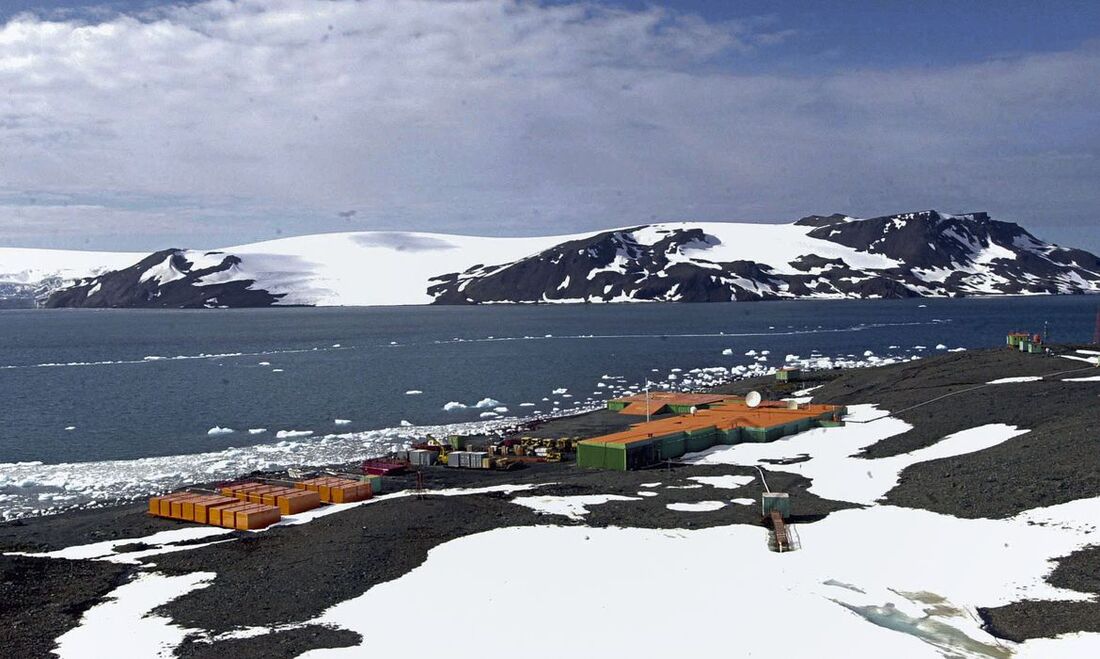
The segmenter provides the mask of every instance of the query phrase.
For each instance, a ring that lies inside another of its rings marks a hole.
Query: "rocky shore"
[[[425,495],[393,494],[414,485],[411,475],[387,479],[387,497],[302,524],[275,527],[260,533],[233,532],[215,542],[193,540],[194,547],[125,562],[33,556],[80,545],[134,539],[113,548],[116,558],[144,549],[141,538],[182,527],[180,523],[147,516],[142,503],[0,524],[0,610],[6,622],[0,629],[0,647],[19,657],[49,656],[57,638],[77,625],[84,613],[114,589],[144,573],[175,575],[216,572],[212,583],[166,602],[156,613],[191,631],[176,651],[183,657],[290,657],[315,648],[357,646],[358,633],[309,622],[334,605],[361,595],[375,586],[399,578],[425,562],[429,551],[449,541],[494,529],[552,524],[598,528],[693,529],[761,524],[758,505],[727,505],[711,513],[669,506],[715,500],[715,488],[698,484],[697,477],[737,476],[739,485],[721,491],[721,497],[759,501],[761,487],[754,467],[728,464],[666,466],[626,473],[587,470],[565,463],[534,465],[511,473],[435,468],[425,471]],[[1000,350],[959,352],[885,367],[808,374],[809,382],[787,385],[759,379],[734,382],[718,389],[729,394],[755,389],[777,398],[810,386],[815,401],[851,405],[870,402],[913,427],[867,447],[860,457],[874,462],[931,446],[948,435],[986,424],[1007,424],[1030,430],[988,449],[908,465],[880,503],[969,519],[1007,519],[1029,510],[1100,496],[1099,382],[1067,381],[1099,373],[1080,361]],[[1078,601],[1023,600],[1003,606],[977,607],[989,633],[1014,642],[1078,631],[1100,631],[1100,586],[1096,579],[1100,535],[1094,544],[1060,559],[1047,579],[1054,586],[1091,595]],[[788,471],[764,468],[770,487],[791,494],[798,524],[812,524],[858,504],[821,498],[810,491],[812,480]],[[549,516],[512,501],[520,493],[552,497],[607,496],[624,498],[591,506],[583,517]],[[550,421],[528,433],[550,436],[593,434],[623,425],[623,415],[603,411]],[[661,496],[639,496],[652,483],[661,483]],[[1020,381],[988,384],[1009,377]]]

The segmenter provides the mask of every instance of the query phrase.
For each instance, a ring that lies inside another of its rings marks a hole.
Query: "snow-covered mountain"
[[[130,265],[145,256],[141,253],[81,251],[0,247],[0,308],[34,306],[36,299],[44,301],[52,291],[69,285],[81,278],[90,277]]]
[[[925,211],[867,219],[839,215],[806,217],[792,224],[703,223],[693,222],[642,225],[590,234],[529,238],[491,238],[420,233],[370,232],[309,235],[209,251],[170,249],[143,256],[52,251],[35,272],[48,273],[54,279],[35,282],[24,276],[23,285],[47,291],[62,273],[70,273],[66,286],[54,287],[43,304],[54,307],[222,307],[286,305],[357,305],[672,301],[689,302],[807,298],[882,298],[1016,294],[1100,293],[1100,259],[1090,253],[1045,243],[1015,224],[991,220],[985,213],[954,215]],[[12,271],[9,261],[27,263],[26,250],[0,250],[0,273]]]

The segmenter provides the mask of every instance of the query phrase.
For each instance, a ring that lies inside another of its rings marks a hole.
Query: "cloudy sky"
[[[3,0],[0,11],[0,245],[110,249],[223,246],[288,235],[337,230],[404,229],[499,235],[544,235],[669,219],[787,221],[812,213],[842,212],[862,217],[929,208],[951,211],[983,210],[1024,225],[1043,238],[1100,252],[1100,3],[936,2],[775,2],[726,0],[597,2],[485,0],[203,0],[198,2]]]

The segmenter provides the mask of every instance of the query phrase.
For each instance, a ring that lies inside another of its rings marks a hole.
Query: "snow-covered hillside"
[[[0,249],[0,272],[24,271],[23,284],[53,291],[46,306],[97,307],[220,307],[286,305],[363,305],[663,301],[689,302],[805,298],[882,298],[1014,294],[1100,293],[1100,262],[1095,255],[1042,242],[1015,224],[995,221],[983,213],[957,216],[925,211],[867,219],[839,215],[806,217],[792,224],[707,223],[689,222],[643,225],[589,234],[527,238],[493,238],[405,232],[364,232],[309,235],[213,250],[165,250],[148,255]],[[61,276],[69,280],[66,287],[56,285]]]
[[[36,297],[44,299],[52,290],[69,285],[81,278],[92,277],[108,271],[128,266],[144,256],[140,253],[122,252],[104,252],[9,248],[0,247],[0,306],[33,306]]]

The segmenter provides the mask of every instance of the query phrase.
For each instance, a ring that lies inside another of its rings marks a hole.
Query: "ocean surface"
[[[381,449],[446,424],[494,423],[500,419],[592,407],[608,397],[649,380],[669,386],[704,383],[724,373],[690,374],[691,369],[738,369],[733,375],[778,367],[789,361],[870,365],[957,349],[999,346],[1010,329],[1048,330],[1051,341],[1084,342],[1092,338],[1097,299],[1069,297],[878,301],[816,301],[681,305],[575,305],[214,310],[0,310],[0,517],[56,509],[172,486],[182,479],[229,474],[237,469],[354,456]]]

